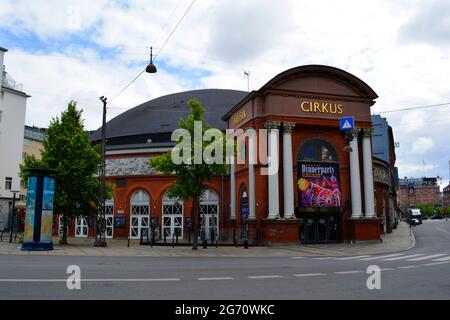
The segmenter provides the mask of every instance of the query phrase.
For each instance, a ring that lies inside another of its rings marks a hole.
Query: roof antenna
[[[251,74],[249,70],[244,70],[244,77],[248,78],[247,79],[247,87],[249,93],[250,91],[250,76]]]

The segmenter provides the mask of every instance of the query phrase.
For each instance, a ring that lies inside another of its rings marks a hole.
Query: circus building
[[[215,177],[201,198],[201,236],[204,240],[226,244],[240,243],[246,239],[251,244],[269,245],[279,243],[329,243],[347,241],[380,240],[382,220],[376,213],[372,150],[372,131],[371,109],[378,95],[362,80],[342,70],[330,66],[308,65],[291,69],[278,75],[257,91],[250,92],[216,89],[191,91],[172,94],[147,102],[116,117],[107,123],[107,180],[115,185],[114,198],[107,201],[107,238],[138,239],[152,227],[157,243],[172,242],[175,238],[182,243],[190,241],[192,224],[192,203],[170,198],[166,192],[176,177],[160,175],[149,166],[148,158],[172,150],[171,134],[177,128],[179,120],[189,114],[187,101],[192,98],[198,99],[206,109],[206,121],[220,130],[241,129],[245,136],[238,145],[239,153],[233,160],[226,175]],[[94,237],[94,218],[79,218],[73,222],[69,232],[73,237]],[[354,117],[354,130],[341,132],[340,118],[349,116]],[[93,143],[99,143],[102,135],[100,130],[91,134]],[[271,170],[267,158],[277,165],[277,170]]]

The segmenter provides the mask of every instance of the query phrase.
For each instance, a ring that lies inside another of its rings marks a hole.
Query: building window
[[[5,190],[11,190],[12,188],[12,178],[10,177],[6,177],[5,180]]]
[[[105,202],[105,209],[106,229],[106,238],[111,239],[113,238],[114,232],[114,199],[110,199]]]
[[[217,241],[219,238],[219,199],[217,193],[211,190],[206,190],[203,194],[200,200],[201,237],[203,234],[204,240],[211,241]]]
[[[299,153],[297,161],[323,161],[327,162],[332,161],[338,161],[336,153],[333,147],[327,142],[322,140],[317,139],[308,142],[304,145]]]

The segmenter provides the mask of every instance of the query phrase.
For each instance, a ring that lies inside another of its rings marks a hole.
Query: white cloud
[[[432,138],[429,138],[421,137],[412,143],[412,147],[411,152],[413,154],[419,155],[422,155],[426,153],[431,150],[434,146],[434,142]]]

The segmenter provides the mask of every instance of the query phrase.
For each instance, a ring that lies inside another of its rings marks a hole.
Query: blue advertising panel
[[[41,221],[41,235],[40,242],[52,242],[53,213],[54,205],[55,180],[53,177],[45,177],[43,185],[42,212]]]
[[[25,221],[24,238],[24,242],[32,242],[34,237],[35,214],[36,200],[37,177],[29,177],[28,180],[27,195],[26,216]]]

